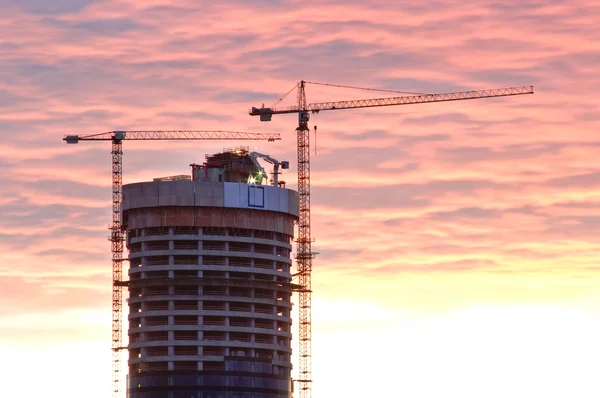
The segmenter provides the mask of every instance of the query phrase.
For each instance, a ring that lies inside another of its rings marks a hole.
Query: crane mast
[[[123,304],[122,295],[122,288],[128,285],[128,281],[123,281],[122,273],[124,238],[124,227],[122,223],[122,159],[123,155],[122,146],[123,140],[220,140],[264,140],[271,141],[280,140],[279,133],[254,133],[222,131],[188,130],[170,130],[168,131],[112,131],[104,133],[88,135],[67,135],[62,139],[69,144],[75,144],[81,141],[111,141],[112,145],[111,155],[112,159],[112,223],[109,227],[112,257],[112,388],[113,398],[119,398],[120,394],[121,355],[120,350],[128,348],[122,344],[122,308]]]
[[[112,366],[113,395],[115,398],[119,398],[121,360],[122,338],[122,287],[128,285],[123,281],[122,274],[123,250],[124,233],[122,227],[121,216],[122,194],[122,141],[115,138],[112,142],[112,223],[109,228],[112,231],[110,235],[112,258],[112,352],[113,368]]]
[[[297,113],[299,118],[298,125],[296,129],[298,158],[298,187],[300,207],[299,217],[297,247],[297,261],[300,290],[299,295],[299,379],[295,381],[299,384],[300,398],[310,398],[312,394],[312,361],[311,284],[312,262],[314,256],[311,246],[312,241],[310,223],[310,148],[308,124],[310,113],[317,113],[321,111],[430,103],[499,97],[513,96],[534,93],[533,86],[524,86],[493,89],[431,94],[420,94],[410,93],[413,95],[371,99],[312,103],[308,104],[306,98],[305,85],[309,83],[322,85],[374,91],[383,91],[390,92],[390,90],[377,90],[365,88],[301,81],[297,85],[297,105],[285,107],[252,107],[249,111],[249,116],[260,116],[260,121],[271,121],[272,115],[279,114]],[[279,102],[294,90],[292,89],[277,101]]]
[[[305,111],[299,111],[298,116],[298,126],[296,130],[297,140],[299,211],[297,247],[296,257],[297,261],[300,290],[299,291],[299,377],[298,381],[301,398],[310,398],[311,394],[312,370],[312,344],[311,309],[311,283],[312,261],[313,255],[311,246],[310,207],[310,133],[308,125],[309,113]],[[305,110],[307,106],[305,90],[305,84],[302,80],[298,86],[297,98],[299,109]]]

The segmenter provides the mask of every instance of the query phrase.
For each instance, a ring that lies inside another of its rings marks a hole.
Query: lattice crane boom
[[[69,144],[75,144],[81,141],[112,141],[112,224],[109,226],[112,256],[112,346],[113,356],[112,360],[113,366],[112,370],[113,398],[120,398],[120,383],[121,361],[120,350],[128,348],[122,345],[122,287],[127,286],[129,282],[123,281],[122,274],[123,250],[124,234],[121,216],[122,194],[122,140],[144,140],[148,141],[163,140],[262,140],[273,141],[281,139],[279,133],[255,133],[224,131],[192,130],[172,130],[160,131],[112,131],[104,133],[85,135],[67,135],[62,139]]]
[[[215,130],[217,131],[197,130],[173,130],[151,131],[112,131],[103,133],[87,135],[67,135],[62,139],[68,143],[76,143],[79,141],[101,141],[144,140],[148,141],[157,140],[267,140],[269,141],[280,140],[280,133],[253,133]]]
[[[249,111],[249,115],[254,116],[263,116],[268,117],[268,115],[293,113],[308,112],[317,113],[321,111],[330,110],[352,109],[374,107],[417,104],[488,98],[529,94],[534,94],[533,86],[521,86],[519,87],[513,87],[494,89],[457,92],[433,94],[427,94],[393,97],[358,100],[336,101],[307,104],[273,108],[260,108],[252,107]]]
[[[313,252],[311,246],[312,242],[310,224],[310,149],[308,121],[311,113],[317,113],[321,111],[430,103],[521,95],[534,93],[533,86],[525,86],[494,89],[432,94],[416,94],[384,98],[313,103],[307,103],[305,89],[307,83],[373,91],[391,91],[300,81],[297,85],[297,105],[282,107],[252,107],[249,111],[250,116],[259,116],[261,121],[271,121],[272,115],[281,114],[297,113],[299,118],[296,130],[297,138],[298,164],[298,188],[300,200],[300,208],[297,245],[297,257],[299,285],[303,287],[299,291],[299,380],[300,398],[310,398],[312,394],[312,337],[311,314],[311,280]],[[279,102],[294,90],[292,89],[278,100]]]

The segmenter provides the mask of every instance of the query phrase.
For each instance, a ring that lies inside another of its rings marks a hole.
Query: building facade
[[[291,253],[294,225],[298,216],[298,192],[279,187],[224,181],[213,181],[208,178],[201,180],[164,180],[126,185],[123,192],[123,222],[127,229],[127,246],[129,250],[129,353],[128,398],[286,398],[290,397],[291,349]]]

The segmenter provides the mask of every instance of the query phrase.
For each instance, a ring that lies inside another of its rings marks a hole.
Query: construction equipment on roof
[[[300,362],[299,371],[300,379],[296,380],[300,386],[300,398],[310,398],[312,391],[312,336],[311,313],[311,283],[312,261],[314,257],[311,246],[312,241],[310,223],[310,147],[308,122],[310,118],[310,113],[319,113],[319,111],[431,103],[453,101],[533,94],[533,86],[514,87],[494,89],[433,94],[411,93],[407,96],[330,102],[308,103],[306,97],[305,88],[307,84],[363,90],[402,93],[407,94],[406,92],[338,85],[323,83],[308,82],[303,80],[279,99],[272,107],[252,107],[248,114],[252,116],[259,116],[261,121],[270,121],[273,115],[279,114],[298,113],[298,125],[296,129],[298,158],[298,190],[300,197],[300,212],[297,245],[297,257],[299,283],[303,287],[299,292],[299,348]],[[295,88],[297,92],[297,105],[284,107],[277,106],[285,97],[291,93]]]
[[[263,175],[267,178],[266,173],[263,167],[258,163],[257,158],[260,157],[266,161],[272,164],[274,168],[273,173],[272,185],[277,187],[279,184],[278,175],[280,174],[279,167],[283,169],[289,169],[289,161],[279,161],[268,155],[256,152],[252,152],[251,157],[252,161],[257,165]]]
[[[167,131],[112,131],[104,133],[85,135],[67,135],[62,139],[69,144],[75,144],[81,141],[112,141],[112,224],[109,226],[112,256],[112,348],[113,354],[112,361],[113,365],[112,369],[113,397],[118,398],[120,394],[120,375],[121,369],[120,350],[127,348],[122,346],[122,288],[129,283],[122,278],[123,246],[124,236],[121,217],[122,191],[122,140],[142,140],[146,141],[165,140],[264,140],[271,141],[280,140],[280,135],[276,133],[255,133],[224,131],[186,130],[169,130]]]
[[[210,155],[206,154],[204,164],[191,164],[192,170],[192,180],[198,181],[233,182],[246,182],[251,175],[257,175],[260,170],[252,160],[250,156],[249,148],[245,146],[231,148],[226,148],[220,153]]]

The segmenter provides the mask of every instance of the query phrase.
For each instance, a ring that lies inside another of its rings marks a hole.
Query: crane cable
[[[275,108],[276,106],[277,105],[282,101],[293,91],[297,88],[297,85],[294,85],[288,92],[280,97],[271,107],[271,108]]]
[[[313,82],[305,81],[305,83],[317,85],[328,86],[332,87],[345,88],[361,90],[368,91],[373,91],[384,92],[404,94],[417,95],[426,95],[426,93],[422,93],[402,91],[392,90],[381,89],[367,88],[354,86],[350,86],[333,84]]]
[[[309,84],[325,86],[343,88],[353,89],[367,91],[383,92],[400,94],[419,95],[427,95],[427,93],[423,93],[402,91],[394,90],[378,89],[352,86],[333,84],[315,82],[305,81],[305,83]],[[295,84],[288,92],[283,95],[275,102],[273,104],[270,108],[275,108],[280,103],[292,92],[298,87]]]

